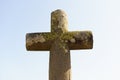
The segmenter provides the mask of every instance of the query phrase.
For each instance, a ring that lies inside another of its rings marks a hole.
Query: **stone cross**
[[[67,16],[64,11],[60,10],[56,10],[51,13],[51,32],[35,33],[27,33],[26,36],[26,46],[27,50],[32,51],[50,51],[49,69],[49,80],[71,80],[71,67],[70,54],[70,50],[85,49],[92,49],[93,45],[93,37],[91,31],[74,31],[68,32],[68,25]]]

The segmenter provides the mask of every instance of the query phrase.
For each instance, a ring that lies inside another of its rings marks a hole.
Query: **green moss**
[[[64,33],[60,36],[61,40],[69,40],[73,39],[74,35],[78,33],[77,31],[75,32],[68,32]]]
[[[80,34],[78,36],[82,35],[81,36],[81,38],[83,33],[85,36],[91,37],[91,34],[93,34],[89,31],[84,32],[86,33],[82,32],[80,33],[79,31],[75,31],[73,32],[69,32],[63,33],[60,35],[56,33],[44,33],[42,34],[46,41],[47,40],[53,40],[58,38],[62,41],[60,42],[70,40],[74,38],[76,36],[74,35]]]
[[[71,33],[67,32],[65,33],[64,33],[60,35],[56,33],[43,33],[42,36],[47,40],[52,40],[58,38],[62,41],[63,40],[68,40],[72,39],[74,35],[76,32],[69,32]]]
[[[55,34],[50,33],[46,34],[43,33],[43,35],[46,41],[47,40],[51,40],[55,39],[57,35]]]

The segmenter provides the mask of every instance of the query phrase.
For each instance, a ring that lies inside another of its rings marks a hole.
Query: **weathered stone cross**
[[[34,51],[40,51],[38,50],[45,51],[50,51],[50,55],[49,72],[49,80],[71,80],[71,67],[70,54],[70,50],[83,49],[92,49],[93,45],[93,37],[91,31],[78,31],[68,32],[67,26],[68,28],[67,16],[64,11],[60,10],[57,10],[51,13],[51,34],[50,32],[42,33],[28,33],[26,36],[26,46],[27,50]]]

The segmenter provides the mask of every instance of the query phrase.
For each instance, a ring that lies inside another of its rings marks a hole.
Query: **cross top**
[[[27,50],[32,50],[37,51],[41,50],[42,51],[50,51],[50,55],[49,72],[49,80],[71,80],[71,67],[70,54],[70,50],[83,49],[92,49],[93,45],[93,39],[92,32],[90,31],[74,31],[68,32],[68,28],[67,30],[68,25],[67,16],[63,10],[57,10],[51,13],[51,32],[37,33],[27,33],[26,38],[26,46]]]
[[[66,13],[62,10],[58,9],[60,10],[57,10],[51,13],[51,32],[58,33],[63,33],[68,31],[68,24],[67,17]]]

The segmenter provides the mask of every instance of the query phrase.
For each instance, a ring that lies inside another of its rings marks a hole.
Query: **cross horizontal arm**
[[[62,38],[64,41],[65,39],[68,44],[70,50],[83,49],[92,49],[93,47],[93,39],[92,32],[90,31],[72,31],[74,32],[70,32],[64,33]]]
[[[53,42],[54,38],[55,38],[55,34],[54,34],[47,32],[45,33],[27,33],[26,36],[26,49],[31,51],[35,51],[39,50],[38,51],[40,50],[43,51],[41,50],[45,51],[49,50],[52,42]]]
[[[51,45],[58,36],[62,42],[63,41],[67,43],[68,43],[69,48],[70,50],[83,49],[92,49],[93,45],[93,39],[92,32],[90,31],[74,31],[72,32],[66,32],[59,36],[57,34],[48,32],[49,33],[28,33],[26,36],[26,46],[27,50],[34,51],[41,50],[45,51],[49,51],[50,49]]]

